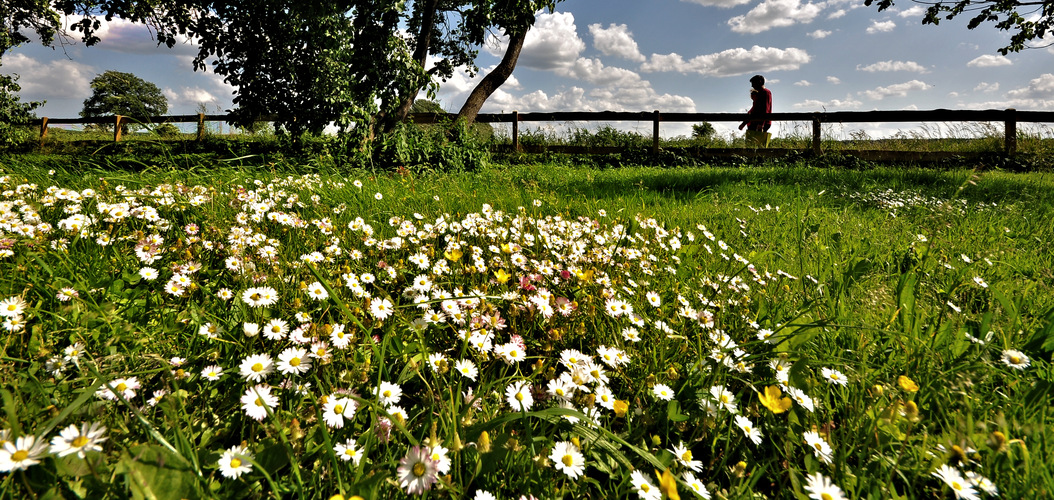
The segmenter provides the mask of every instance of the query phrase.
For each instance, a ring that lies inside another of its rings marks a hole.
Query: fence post
[[[119,115],[115,115],[115,119],[114,142],[120,142],[122,134],[121,128],[122,126],[123,116]]]
[[[1005,126],[1004,153],[1008,156],[1016,155],[1017,143],[1017,132],[1016,109],[1012,108],[1006,109]]]
[[[197,132],[197,141],[202,141],[204,137],[205,133],[205,129],[204,124],[205,117],[204,113],[198,113]]]
[[[42,117],[41,119],[40,142],[43,144],[47,134],[48,117]]]
[[[659,152],[660,134],[660,110],[654,110],[653,115],[653,144],[652,148],[653,150],[653,154],[657,156]]]
[[[513,152],[520,152],[519,133],[519,120],[518,111],[512,111],[512,130]]]
[[[812,147],[813,153],[817,155],[822,155],[821,140],[821,121],[819,115],[814,115],[812,125],[813,130]]]

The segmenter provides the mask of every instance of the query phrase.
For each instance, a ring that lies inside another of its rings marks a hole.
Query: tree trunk
[[[414,61],[424,70],[431,47],[431,36],[435,23],[439,0],[429,0],[423,4],[422,20],[419,34],[413,56]],[[382,132],[388,132],[394,129],[396,125],[406,119],[419,92],[420,86],[416,91],[406,96],[397,108],[389,115],[382,117]],[[427,80],[423,83],[428,84]]]
[[[511,35],[508,47],[500,63],[477,84],[458,113],[457,121],[465,119],[465,126],[471,126],[485,101],[511,76],[526,38],[527,29],[520,33]]]

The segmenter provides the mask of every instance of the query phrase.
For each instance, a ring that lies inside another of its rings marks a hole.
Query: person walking
[[[748,115],[761,115],[770,114],[772,109],[772,98],[771,91],[765,87],[765,78],[761,75],[756,75],[750,78],[752,107],[748,110]],[[748,144],[752,142],[756,145],[767,146],[770,135],[768,132],[771,127],[772,122],[764,120],[747,120],[740,124],[739,129],[747,128],[747,134]]]

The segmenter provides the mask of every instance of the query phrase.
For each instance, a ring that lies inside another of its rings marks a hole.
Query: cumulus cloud
[[[843,9],[840,9],[833,12],[827,16],[827,20],[832,20],[837,19],[843,17],[847,14],[847,11]]]
[[[795,86],[808,87],[812,85],[809,81],[805,80],[801,80],[799,81],[794,83]]]
[[[807,37],[808,36],[815,39],[822,39],[832,34],[832,32],[825,30],[820,29],[807,33]]]
[[[605,66],[599,59],[591,58],[580,58],[571,64],[554,70],[558,75],[585,81],[598,86],[612,86],[625,87],[642,86],[644,82],[637,73],[623,68]]]
[[[523,95],[515,95],[500,89],[494,93],[484,106],[483,112],[508,112],[514,110],[537,112],[547,112],[572,110],[581,111],[650,111],[656,109],[681,112],[695,112],[695,102],[689,97],[666,94],[661,94],[646,86],[641,86],[629,89],[605,88],[588,91],[581,87],[576,86],[550,94],[540,89]]]
[[[698,4],[703,6],[727,8],[749,3],[753,0],[680,0],[683,2]]]
[[[777,27],[782,27],[811,22],[822,10],[822,6],[812,3],[802,4],[801,0],[766,0],[752,9],[745,15],[733,17],[728,22],[734,32],[741,33],[756,34]]]
[[[24,101],[41,101],[59,96],[77,100],[87,99],[91,94],[90,82],[98,73],[94,67],[66,59],[57,60],[44,63],[19,53],[9,53],[4,56],[3,65],[0,69],[5,74],[17,73],[20,77],[18,83],[21,87],[20,95]]]
[[[1000,87],[999,83],[981,82],[972,90],[982,92],[993,92],[998,91],[999,87]]]
[[[910,92],[924,90],[930,87],[924,82],[917,80],[911,80],[911,81],[873,89],[859,92],[859,94],[867,97],[873,100],[881,100],[887,97],[904,97]]]
[[[605,55],[619,57],[636,62],[643,62],[646,58],[640,51],[626,24],[617,25],[613,23],[607,28],[603,28],[601,24],[593,24],[588,27],[594,39],[594,47]]]
[[[519,57],[517,66],[541,70],[551,70],[573,64],[586,47],[585,43],[578,35],[573,14],[568,12],[559,12],[551,14],[545,13],[537,15],[535,24],[528,33]],[[497,40],[493,40],[485,46],[486,51],[497,57],[502,57],[508,44],[507,36]]]
[[[219,101],[212,93],[200,87],[181,87],[177,90],[167,87],[161,91],[169,101],[170,109],[174,109],[180,106],[196,106],[203,103],[208,104],[214,104]]]
[[[176,44],[170,49],[164,45],[159,46],[152,28],[145,24],[132,22],[121,18],[114,18],[108,21],[99,17],[100,26],[94,33],[100,40],[96,47],[111,51],[130,54],[145,54],[170,53],[178,55],[197,55],[198,49],[191,40],[182,35],[176,35]],[[64,24],[66,28],[81,20],[83,16],[70,15],[64,17]],[[73,32],[74,37],[78,36],[80,32]]]
[[[811,56],[804,50],[796,48],[783,49],[768,47],[753,46],[751,49],[735,48],[716,53],[697,56],[687,61],[677,53],[663,55],[654,53],[641,67],[643,72],[666,72],[695,73],[705,76],[735,76],[750,73],[768,72],[784,70],[796,70],[811,60]]]
[[[888,32],[892,31],[896,26],[895,22],[891,21],[874,21],[871,26],[866,29],[866,33],[871,34],[881,33]]]
[[[887,72],[902,71],[922,73],[927,73],[928,71],[925,67],[913,61],[897,61],[889,60],[875,63],[865,66],[859,65],[855,68],[859,71],[872,72]]]
[[[832,84],[837,85],[841,83],[840,79],[834,76],[827,76],[826,79],[828,83]]]
[[[1008,91],[1006,96],[1017,99],[1033,99],[1050,100],[1054,99],[1054,74],[1050,73],[1046,73],[1037,78],[1031,80],[1028,86],[1023,88]]]
[[[968,67],[976,67],[980,68],[993,67],[1012,65],[1012,61],[1005,56],[997,55],[982,55],[966,63]]]
[[[852,96],[848,96],[844,99],[833,99],[828,101],[812,100],[808,100],[798,103],[793,104],[792,107],[796,109],[801,109],[811,111],[827,111],[840,110],[857,109],[862,106],[862,102],[851,97]]]
[[[921,6],[916,5],[898,12],[898,17],[909,18],[918,18],[923,16],[926,10],[926,9]]]

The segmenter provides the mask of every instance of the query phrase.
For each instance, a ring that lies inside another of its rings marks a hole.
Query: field
[[[140,171],[15,160],[0,168],[0,312],[3,316],[0,498],[97,498],[390,498],[410,494],[441,498],[1018,498],[1044,498],[1054,492],[1052,409],[1054,333],[1054,175],[881,167],[857,170],[795,166],[592,169],[553,163],[487,166],[473,173],[338,170],[322,165],[210,165],[209,169],[144,165]]]

